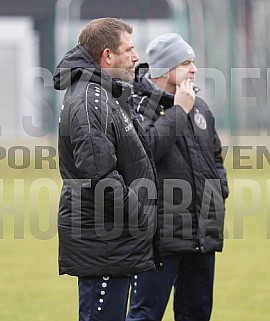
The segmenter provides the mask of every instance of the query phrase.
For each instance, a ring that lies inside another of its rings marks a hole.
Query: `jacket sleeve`
[[[104,191],[104,209],[110,209],[124,206],[127,210],[128,206],[134,208],[135,214],[139,205],[138,197],[135,191],[127,186],[122,176],[117,169],[117,159],[115,147],[115,138],[111,126],[111,118],[107,101],[103,99],[99,100],[90,92],[86,101],[82,101],[74,114],[71,118],[70,136],[73,152],[73,158],[81,179],[91,179],[91,188],[99,188]]]
[[[175,105],[165,110],[164,115],[157,118],[156,107],[151,105],[151,104],[147,98],[141,102],[145,104],[145,111],[142,115],[142,125],[148,135],[150,146],[152,150],[154,158],[156,162],[160,160],[168,151],[178,138],[180,136],[184,135],[187,125],[187,115],[181,106]],[[135,100],[135,104],[139,104]]]
[[[225,170],[222,154],[222,147],[221,142],[215,127],[215,122],[214,117],[211,112],[213,123],[213,138],[214,156],[215,166],[221,181],[223,193],[223,198],[225,199],[227,198],[229,194],[229,190],[228,186],[226,168]]]

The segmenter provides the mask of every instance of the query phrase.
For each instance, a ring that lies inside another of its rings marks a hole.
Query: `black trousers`
[[[105,276],[98,278],[78,278],[79,296],[79,321],[125,321],[128,294],[130,283],[130,277],[122,278],[114,278]]]
[[[188,253],[190,254],[181,254],[173,256],[168,256],[164,258],[164,270],[155,272],[146,272],[134,277],[132,281],[132,288],[130,296],[130,308],[126,321],[161,321],[165,311],[170,295],[172,287],[174,286],[174,304],[173,302],[175,321],[209,321],[211,316],[213,295],[213,284],[215,264],[215,254]]]

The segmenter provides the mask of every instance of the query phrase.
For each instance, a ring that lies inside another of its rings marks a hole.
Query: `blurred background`
[[[269,252],[270,224],[270,191],[269,174],[270,154],[268,134],[270,126],[269,107],[270,92],[268,84],[270,57],[269,31],[270,27],[270,0],[11,0],[0,0],[0,168],[1,172],[0,185],[0,284],[1,288],[0,309],[0,321],[69,321],[77,319],[77,293],[76,278],[57,276],[57,238],[56,227],[59,192],[61,185],[57,162],[57,124],[63,93],[56,92],[53,88],[52,77],[55,67],[66,52],[77,44],[77,39],[81,30],[91,19],[108,16],[122,18],[134,27],[133,37],[140,62],[146,62],[145,46],[155,37],[163,33],[178,32],[193,46],[196,54],[196,64],[199,70],[195,84],[202,90],[198,93],[205,98],[216,119],[216,125],[222,140],[231,193],[227,203],[226,240],[223,253],[217,255],[214,307],[211,321],[270,321],[269,295],[270,291]],[[163,321],[173,321],[171,301]]]
[[[206,0],[129,0],[1,0],[0,5],[0,62],[0,86],[1,130],[2,140],[21,137],[32,141],[34,137],[45,138],[56,130],[59,108],[60,94],[53,90],[51,76],[57,63],[67,50],[76,45],[78,36],[82,28],[93,18],[109,16],[126,19],[134,28],[134,40],[141,62],[146,62],[145,49],[147,43],[159,34],[170,32],[179,32],[194,48],[197,56],[196,61],[199,71],[196,84],[201,88],[200,94],[206,98],[216,117],[217,127],[230,134],[228,143],[235,143],[238,136],[259,136],[269,128],[267,79],[270,51],[268,38],[270,2],[266,0],[228,0],[224,1]]]

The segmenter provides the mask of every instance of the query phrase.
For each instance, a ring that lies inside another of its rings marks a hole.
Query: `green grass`
[[[76,279],[65,276],[59,278],[57,263],[57,248],[56,219],[59,193],[55,193],[55,188],[61,186],[57,171],[46,172],[30,171],[26,177],[22,173],[13,171],[10,176],[4,171],[3,185],[4,207],[1,211],[2,224],[0,224],[2,237],[0,241],[0,253],[1,257],[0,276],[1,295],[0,304],[0,321],[7,321],[11,320],[22,321],[60,321],[77,320],[77,288]],[[20,191],[20,181],[23,177],[24,208],[18,211],[21,215],[15,214],[7,211],[8,207],[19,203],[22,196],[19,192],[13,193],[16,186]],[[48,186],[48,190],[41,188],[42,184]],[[47,177],[46,181],[43,177]]]
[[[266,183],[270,173],[268,169],[261,171],[258,170],[238,172],[230,172],[229,176],[231,191],[231,195],[227,203],[227,223],[228,237],[225,241],[224,251],[217,255],[214,301],[214,307],[211,321],[269,321],[270,315],[270,307],[268,303],[270,290],[270,285],[269,281],[270,275],[269,265],[270,259],[269,242],[269,221],[270,209],[266,199],[270,199],[269,195],[270,191]],[[247,186],[242,195],[240,185]],[[250,208],[253,209],[248,213]],[[242,200],[244,195],[244,203]]]
[[[58,277],[56,219],[60,182],[57,170],[12,171],[2,167],[3,197],[0,206],[0,231],[1,235],[0,244],[1,263],[0,268],[0,285],[1,289],[0,310],[0,321],[72,321],[77,320],[77,282],[76,278],[65,276]],[[227,203],[226,236],[224,251],[217,254],[217,258],[214,297],[214,307],[211,321],[269,321],[270,315],[269,297],[270,289],[270,271],[268,265],[270,261],[269,241],[270,229],[270,209],[267,201],[270,197],[270,189],[266,184],[270,171],[266,166],[264,170],[233,171],[229,162],[228,165],[231,194]],[[173,321],[172,306],[170,301],[163,321]],[[240,187],[241,183],[253,189],[244,188],[242,196]],[[255,206],[251,214],[244,216],[251,206]],[[16,215],[12,207],[16,203],[18,210]],[[48,190],[41,187],[47,184]],[[17,179],[22,179],[21,184]],[[17,186],[17,192],[13,192]],[[17,224],[14,229],[14,222]]]

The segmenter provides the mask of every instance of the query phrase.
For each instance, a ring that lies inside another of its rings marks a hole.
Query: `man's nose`
[[[132,61],[135,62],[139,61],[139,57],[135,51],[133,51]]]
[[[192,72],[197,73],[198,70],[195,64],[196,63],[192,63],[192,64],[191,68]]]

